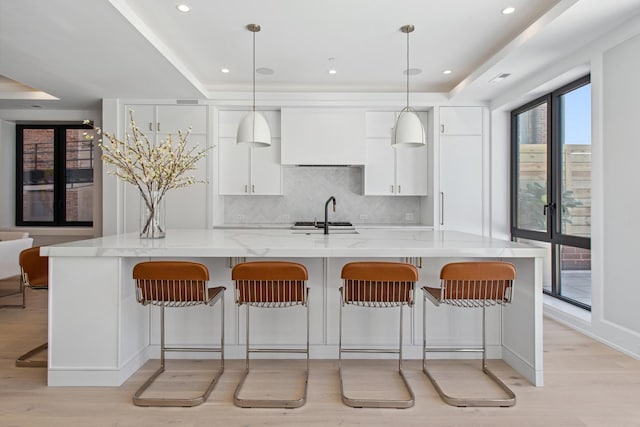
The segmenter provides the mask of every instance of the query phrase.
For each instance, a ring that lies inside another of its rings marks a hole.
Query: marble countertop
[[[230,223],[228,224],[219,224],[212,227],[215,229],[291,229],[294,223]],[[417,224],[378,223],[353,223],[354,227],[358,229],[403,229],[432,230],[433,226]]]
[[[286,229],[209,229],[203,230],[168,230],[164,239],[140,239],[137,233],[116,235],[43,247],[40,254],[53,257],[284,257],[289,258],[312,257],[499,257],[505,258],[542,257],[546,255],[545,249],[525,244],[451,231],[384,229],[360,229],[357,234],[306,234]]]

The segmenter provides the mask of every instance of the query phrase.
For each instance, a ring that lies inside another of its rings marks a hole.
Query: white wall
[[[4,120],[0,120],[0,200],[2,201],[0,205],[0,229],[12,228],[15,223],[15,203],[12,202],[15,200],[15,124]]]
[[[15,123],[44,122],[50,123],[57,122],[75,122],[80,123],[85,119],[94,120],[98,125],[101,121],[101,113],[100,109],[92,110],[58,110],[38,109],[28,110],[24,109],[16,110],[0,109],[0,198],[2,202],[0,208],[0,229],[7,230],[19,229],[15,226]],[[20,230],[28,231],[34,239],[34,245],[49,244],[92,237],[98,235],[101,225],[101,186],[101,163],[97,162],[97,169],[94,175],[94,228],[78,227],[61,227],[57,228],[39,227],[19,227]],[[96,159],[101,158],[97,154]]]
[[[575,315],[575,310],[559,308],[557,304],[545,305],[545,313],[560,320],[609,345],[640,359],[640,314],[636,304],[640,297],[640,288],[634,279],[637,271],[637,255],[636,242],[640,236],[640,222],[637,218],[640,202],[632,183],[640,181],[640,169],[636,166],[640,155],[639,132],[637,123],[640,88],[640,18],[636,16],[610,33],[544,70],[532,70],[532,75],[522,84],[507,91],[491,101],[492,115],[492,234],[500,238],[509,228],[509,184],[508,175],[510,163],[509,111],[587,73],[591,72],[592,136],[592,307],[591,316],[587,313]]]
[[[640,182],[640,170],[637,163],[640,158],[640,129],[638,125],[640,90],[640,34],[603,53],[603,124],[604,150],[603,203],[604,227],[603,231],[604,283],[601,317],[603,321],[629,329],[630,333],[640,334],[640,310],[637,305],[640,300],[640,287],[635,279],[639,253],[637,245],[640,237],[640,198],[635,184]],[[640,353],[640,340],[638,340],[636,351]]]

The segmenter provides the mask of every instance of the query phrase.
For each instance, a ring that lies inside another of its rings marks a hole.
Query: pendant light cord
[[[253,35],[253,69],[252,67],[253,73],[253,111],[255,114],[255,82],[256,78],[255,73],[256,75],[255,58],[255,43],[256,33],[254,30]]]
[[[409,105],[409,31],[407,31],[407,66],[406,70],[407,78],[407,86],[406,107],[408,111]]]

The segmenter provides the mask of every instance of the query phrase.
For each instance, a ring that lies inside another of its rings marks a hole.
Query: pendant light
[[[410,72],[409,65],[409,35],[416,28],[412,25],[406,25],[400,28],[400,31],[407,34],[407,59],[406,78],[407,82],[406,101],[406,106],[399,113],[392,135],[392,145],[394,148],[403,147],[420,147],[426,145],[426,138],[423,124],[413,108],[409,106],[409,76]]]
[[[253,33],[253,99],[252,110],[245,115],[238,126],[237,135],[237,143],[245,143],[255,147],[269,147],[271,144],[271,135],[269,126],[264,116],[255,110],[255,36],[262,28],[256,24],[249,24],[246,28]]]

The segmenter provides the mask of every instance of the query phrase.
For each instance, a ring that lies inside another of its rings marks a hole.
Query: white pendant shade
[[[419,117],[415,112],[405,109],[399,113],[399,117],[393,130],[392,141],[392,147],[415,147],[424,146],[426,143],[426,138],[423,125]]]
[[[254,147],[267,147],[271,145],[271,134],[269,126],[264,116],[258,112],[250,111],[243,118],[238,126],[237,135],[237,143],[247,143]]]

